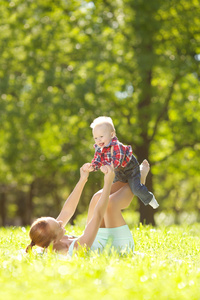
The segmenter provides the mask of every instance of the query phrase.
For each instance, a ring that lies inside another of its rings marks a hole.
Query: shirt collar
[[[109,144],[104,147],[104,148],[108,148],[110,146],[115,146],[118,142],[118,140],[116,136],[114,137],[113,137],[111,141],[110,140]],[[96,144],[94,144],[95,151],[101,151],[101,148]]]
[[[114,136],[109,144],[109,146],[115,146],[118,142],[118,140],[116,136]]]

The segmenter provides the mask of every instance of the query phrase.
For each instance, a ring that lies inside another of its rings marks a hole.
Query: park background
[[[156,221],[168,223],[189,223],[200,221],[200,132],[199,128],[200,114],[200,1],[125,0],[83,1],[48,0],[44,1],[21,0],[11,1],[0,0],[1,5],[0,16],[0,161],[0,226],[13,225],[28,225],[36,217],[44,215],[57,216],[64,202],[79,178],[79,169],[83,163],[90,162],[94,154],[93,141],[90,124],[95,117],[106,115],[113,119],[118,137],[121,142],[132,145],[133,151],[140,163],[146,158],[150,162],[151,170],[147,182],[148,189],[155,193],[160,206],[156,213],[151,207],[145,207],[135,197],[129,209],[135,221],[155,225]],[[91,196],[102,187],[103,176],[99,171],[91,174],[77,210],[76,216],[86,212]]]

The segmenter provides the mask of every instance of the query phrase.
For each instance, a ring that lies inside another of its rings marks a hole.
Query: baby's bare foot
[[[142,172],[144,176],[148,176],[147,175],[150,169],[150,166],[147,160],[146,159],[141,163],[140,168],[141,174]]]
[[[150,169],[150,166],[147,160],[146,159],[141,163],[140,167],[141,177],[141,183],[144,184],[145,184],[146,178]]]

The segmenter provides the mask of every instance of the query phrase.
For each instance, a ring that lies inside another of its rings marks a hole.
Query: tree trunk
[[[145,206],[140,200],[140,209],[139,207],[140,215],[140,222],[143,224],[153,224],[151,225],[155,226],[155,221],[154,217],[155,211],[150,205]],[[145,184],[147,187],[149,191],[153,192],[152,181],[152,175],[151,171],[150,171],[147,177],[146,184]]]
[[[136,154],[138,159],[140,163],[145,159],[149,160],[149,155],[151,139],[149,135],[149,125],[152,120],[153,113],[152,112],[152,95],[154,94],[152,88],[152,80],[154,67],[157,61],[157,57],[154,51],[154,35],[158,32],[159,28],[154,20],[154,16],[159,9],[159,5],[155,6],[148,4],[144,1],[134,4],[135,14],[135,19],[133,25],[134,30],[136,35],[136,39],[137,39],[141,42],[137,44],[137,52],[136,59],[137,63],[138,75],[140,79],[137,86],[138,92],[138,105],[137,103],[138,121],[137,125],[140,130],[140,136],[142,140],[136,147]],[[143,203],[140,203],[140,221],[145,224],[150,224],[155,225],[154,214],[155,211],[148,205],[144,207]],[[149,191],[153,192],[152,183],[152,175],[150,170],[147,180],[146,185]],[[143,15],[143,19],[141,19],[141,10],[140,12],[141,5],[144,5]],[[146,24],[150,24],[148,26],[144,26],[144,20]],[[134,83],[134,77],[133,80]]]
[[[6,224],[6,196],[5,192],[2,192],[0,198],[0,210],[1,214],[0,212],[1,218],[1,226],[5,226]]]
[[[22,191],[18,191],[16,192],[17,196],[18,211],[18,215],[20,219],[20,221],[22,226],[26,226],[27,225],[26,218],[26,199],[24,193]]]
[[[30,225],[32,222],[33,201],[33,188],[34,184],[33,181],[30,185],[30,188],[28,194],[23,192],[24,191],[18,191],[17,196],[18,210],[18,214],[20,218],[21,222],[21,225],[24,226]]]
[[[26,220],[27,224],[31,224],[32,223],[32,219],[33,205],[33,195],[34,183],[33,181],[30,185],[29,194],[28,192],[27,201],[27,205],[26,216]]]
[[[147,68],[145,73],[143,73],[143,82],[141,88],[142,91],[139,103],[138,104],[138,113],[139,111],[138,125],[141,129],[141,136],[143,143],[137,146],[136,151],[137,157],[140,164],[146,158],[150,164],[149,157],[150,142],[148,134],[148,129],[150,118],[149,113],[149,109],[151,102],[151,88],[152,72],[150,66],[149,69]],[[145,206],[139,199],[140,203],[139,209],[140,215],[140,222],[143,224],[150,224],[155,225],[154,214],[154,210],[149,205]],[[153,193],[153,185],[151,169],[150,170],[146,180],[145,184],[149,191]],[[147,52],[152,50],[150,45],[145,48]]]
[[[154,216],[155,212],[153,208],[152,207],[148,205],[146,207],[138,198],[139,203],[140,221],[143,224],[152,224],[153,226],[155,225],[155,221]],[[147,159],[149,162],[148,157],[148,143],[146,140],[146,143],[147,147],[142,146],[141,149],[139,146],[137,149],[137,153],[136,153],[139,163],[141,164],[144,159]],[[153,190],[152,177],[151,168],[147,177],[146,182],[145,184],[149,191],[152,192],[153,192]],[[138,156],[137,154],[138,152]]]

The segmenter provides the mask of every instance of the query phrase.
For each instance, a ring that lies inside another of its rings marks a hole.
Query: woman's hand
[[[90,172],[94,171],[94,168],[91,163],[86,163],[82,166],[84,172],[85,171]]]
[[[87,180],[89,175],[89,172],[91,172],[91,164],[89,163],[85,163],[80,169],[80,177],[83,179]]]
[[[109,165],[106,165],[101,167],[100,169],[104,174],[104,181],[112,181],[113,183],[114,176],[115,176],[113,164]]]

